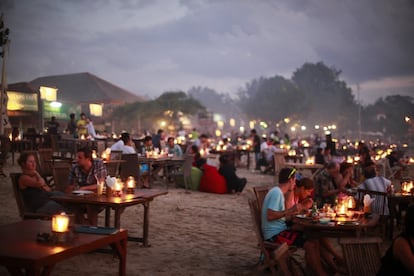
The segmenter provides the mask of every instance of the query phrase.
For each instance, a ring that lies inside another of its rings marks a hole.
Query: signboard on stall
[[[74,113],[79,115],[81,112],[81,105],[64,103],[59,102],[43,101],[43,118],[47,120],[51,118],[53,116],[55,116],[57,120],[67,120],[69,119],[69,115],[70,113]]]
[[[38,94],[36,93],[24,93],[12,91],[7,91],[8,98],[7,109],[11,111],[38,111]]]

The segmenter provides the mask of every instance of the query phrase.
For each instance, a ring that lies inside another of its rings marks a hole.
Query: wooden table
[[[359,236],[362,230],[374,227],[378,224],[380,217],[378,214],[372,214],[368,219],[362,214],[356,219],[357,225],[340,225],[336,220],[332,223],[326,224],[322,224],[318,221],[313,221],[312,218],[303,218],[295,217],[293,220],[294,224],[297,224],[303,227],[304,231],[308,236],[319,237],[328,237],[351,236]]]
[[[151,157],[147,158],[148,157],[139,156],[138,159],[139,164],[148,164],[148,174],[149,178],[148,183],[151,188],[153,180],[161,181],[158,175],[161,169],[166,170],[169,166],[173,166],[179,163],[183,164],[185,160],[181,157],[159,157],[155,158]],[[168,173],[163,173],[166,178],[168,177]],[[156,165],[156,168],[154,169],[153,165]]]
[[[126,275],[126,265],[127,243],[128,231],[123,229],[116,233],[108,235],[95,234],[75,233],[73,239],[69,242],[62,244],[44,243],[36,242],[37,233],[51,233],[51,222],[39,220],[25,220],[16,223],[0,226],[0,265],[5,266],[11,275],[50,275],[55,265],[60,261],[110,245],[117,254],[119,261],[119,275]]]
[[[69,194],[61,196],[53,196],[52,199],[63,204],[71,206],[76,210],[76,207],[88,205],[95,207],[105,207],[105,225],[106,227],[110,226],[110,209],[114,209],[114,221],[113,226],[120,229],[121,221],[121,215],[126,207],[142,204],[144,208],[143,227],[143,237],[128,237],[129,240],[134,241],[142,242],[145,247],[149,246],[148,240],[149,228],[149,213],[150,203],[155,197],[169,193],[165,190],[145,189],[141,190],[135,190],[135,194],[124,194],[120,197],[115,197],[104,195],[91,194],[85,195],[77,195]],[[98,214],[100,208],[90,208],[92,209],[96,209]]]

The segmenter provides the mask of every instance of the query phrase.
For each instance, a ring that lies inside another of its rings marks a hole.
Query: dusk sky
[[[10,29],[10,53],[7,57],[8,83],[33,80],[38,77],[83,72],[89,72],[132,92],[144,96],[155,97],[166,91],[187,90],[193,86],[208,87],[222,93],[233,95],[248,82],[255,78],[279,75],[290,78],[295,70],[307,62],[322,62],[342,71],[341,78],[356,91],[356,83],[360,84],[360,99],[363,104],[372,103],[381,96],[397,94],[414,96],[414,0],[344,0],[340,1],[320,0],[121,0],[0,0],[0,10],[4,15],[4,22]]]

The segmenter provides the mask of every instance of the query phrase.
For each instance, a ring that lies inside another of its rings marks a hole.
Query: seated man
[[[346,191],[345,187],[343,183],[343,179],[340,173],[340,167],[338,163],[332,161],[327,164],[325,169],[319,174],[315,182],[315,199],[319,207],[322,207],[325,202],[329,204],[334,205],[337,198],[341,193],[345,193]]]
[[[308,209],[312,206],[313,202],[311,198],[307,198],[300,203],[295,204],[286,210],[285,205],[285,194],[288,192],[292,192],[295,186],[295,177],[296,169],[284,168],[279,172],[279,185],[272,188],[267,194],[263,203],[262,216],[262,228],[264,239],[271,242],[280,243],[287,242],[288,245],[293,245],[304,248],[306,253],[305,258],[308,265],[316,275],[327,275],[322,266],[321,259],[320,244],[318,240],[314,239],[305,239],[304,234],[298,230],[296,226],[290,227],[287,224],[287,218],[291,217],[299,212],[303,209]]]
[[[358,186],[358,189],[362,189],[372,191],[376,191],[386,193],[390,192],[391,188],[391,181],[381,176],[377,176],[377,174],[375,164],[370,165],[372,166],[368,166],[364,168],[364,173],[365,181]],[[372,212],[374,213],[385,215],[389,215],[388,201],[387,197],[385,201],[385,206],[384,213],[382,214],[382,210],[379,210],[380,205],[374,204],[373,203],[373,208]]]
[[[136,152],[133,146],[133,142],[131,138],[130,139],[130,134],[126,132],[123,132],[121,135],[121,139],[120,139],[115,143],[111,146],[111,151],[122,151],[122,153],[127,154],[131,154],[136,153]]]
[[[175,158],[176,157],[181,157],[183,154],[181,147],[177,144],[175,144],[174,139],[174,137],[169,137],[167,141],[167,150],[168,154],[173,154]]]
[[[97,190],[97,180],[105,179],[107,175],[107,171],[102,160],[98,159],[93,159],[92,154],[92,149],[85,147],[78,150],[76,159],[76,163],[71,169],[68,180],[68,186],[65,191],[69,193],[76,189],[83,190]],[[90,206],[86,206],[86,210],[88,215],[87,220],[83,215],[79,215],[82,213],[79,209],[76,217],[78,223],[88,223],[91,225],[97,225],[97,216],[100,211],[100,208]]]

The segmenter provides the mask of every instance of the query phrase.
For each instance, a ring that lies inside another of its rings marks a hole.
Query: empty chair
[[[68,162],[60,161],[58,162],[54,162],[52,166],[52,172],[55,190],[64,192],[68,184],[68,177],[72,166],[71,162]]]
[[[339,244],[341,245],[347,268],[348,272],[350,276],[355,275],[363,275],[368,276],[377,274],[381,265],[381,260],[380,245],[383,241],[377,237],[365,237],[363,238],[339,238]]]
[[[120,162],[115,162],[121,160],[122,160],[122,151],[111,151],[110,158],[111,159],[107,162],[105,164],[107,170],[107,174],[110,176],[118,177],[119,175]]]
[[[121,163],[120,166],[119,174],[122,181],[124,181],[130,176],[132,176],[138,181],[140,177],[139,164],[138,155],[136,154],[122,154],[122,160],[125,160],[125,162]]]

